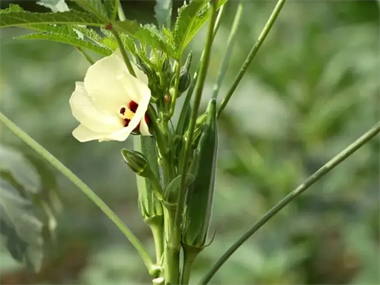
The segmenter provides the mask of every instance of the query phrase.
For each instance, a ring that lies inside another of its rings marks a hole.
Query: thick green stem
[[[291,192],[279,202],[263,216],[242,236],[235,242],[213,266],[199,284],[206,285],[220,268],[239,247],[264,225],[281,210],[297,197],[341,163],[349,157],[373,138],[380,132],[380,121],[368,131],[345,149],[333,158],[323,166],[307,179],[299,186]]]
[[[281,10],[286,1],[287,0],[279,0],[267,22],[257,40],[255,44],[252,48],[241,68],[234,81],[230,89],[220,105],[217,116],[219,117],[225,108],[237,87],[244,75],[255,56],[269,33]]]
[[[157,219],[157,220],[153,222],[148,222],[149,225],[151,229],[154,241],[155,246],[156,264],[160,264],[161,266],[161,261],[164,250],[164,237],[163,228],[162,217],[158,217],[153,219]]]
[[[191,274],[191,270],[194,262],[196,258],[199,253],[199,250],[194,251],[193,249],[184,247],[184,259],[182,271],[181,280],[181,285],[188,285],[190,281]]]
[[[180,260],[180,244],[173,238],[177,231],[178,232],[177,226],[175,222],[175,211],[172,207],[168,206],[169,207],[164,207],[165,227],[165,239],[164,262],[164,274],[165,284],[173,284],[171,285],[179,284]]]
[[[28,145],[60,172],[76,186],[92,201],[100,208],[128,239],[138,252],[144,262],[150,273],[152,272],[153,261],[146,250],[138,239],[133,233],[121,220],[89,187],[72,172],[56,158],[16,125],[0,112],[0,121],[18,137]]]

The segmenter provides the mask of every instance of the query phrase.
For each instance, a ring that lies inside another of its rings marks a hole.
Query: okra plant
[[[262,31],[232,83],[223,81],[235,41],[244,3],[239,1],[228,41],[225,55],[211,97],[203,92],[214,39],[225,10],[230,8],[227,0],[203,0],[183,1],[172,24],[172,0],[157,0],[155,8],[156,23],[143,25],[125,18],[120,0],[40,0],[39,4],[49,8],[51,12],[31,13],[14,4],[0,12],[0,28],[21,27],[34,32],[18,38],[48,40],[72,45],[91,64],[82,81],[73,83],[73,91],[69,100],[72,114],[79,123],[71,134],[79,143],[116,141],[120,143],[121,154],[129,168],[136,174],[138,194],[138,208],[143,220],[151,229],[155,250],[155,257],[151,256],[136,236],[104,202],[84,183],[51,154],[7,118],[4,114],[0,113],[0,121],[72,182],[109,217],[132,244],[143,261],[153,284],[189,284],[192,265],[196,258],[217,236],[209,232],[214,194],[217,189],[216,171],[218,152],[218,121],[245,73],[271,29],[286,0],[279,0]],[[206,284],[236,250],[270,219],[296,197],[376,135],[380,130],[379,123],[330,161],[271,209],[228,249],[201,280],[201,284]],[[6,226],[12,228],[12,212],[7,211],[7,205],[17,199],[17,191],[1,176],[1,210]],[[195,61],[187,46],[205,24],[207,31],[202,55],[199,61]],[[9,252],[20,261],[24,261],[38,271],[40,255],[17,254],[8,241]],[[28,244],[28,239],[16,230],[0,232],[11,240],[10,232]],[[221,82],[230,88],[219,103],[218,99]],[[201,96],[209,101],[205,113],[200,113]],[[123,142],[128,139],[134,141],[134,149],[123,148]],[[92,59],[92,52],[103,56],[98,62]],[[179,96],[185,96],[184,105],[176,104]],[[192,65],[195,73],[190,72]],[[178,120],[173,117],[176,112]]]

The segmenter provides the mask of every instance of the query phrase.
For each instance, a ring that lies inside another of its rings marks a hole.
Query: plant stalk
[[[379,122],[354,142],[324,165],[307,179],[300,185],[286,196],[263,216],[242,236],[234,243],[212,267],[206,275],[202,279],[199,284],[206,285],[220,268],[239,247],[272,218],[281,210],[297,197],[341,163],[372,139],[380,132],[380,122]]]
[[[179,256],[180,248],[180,243],[177,242],[176,239],[172,239],[178,230],[175,221],[175,208],[169,207],[163,207],[164,212],[165,226],[164,225],[165,231],[165,239],[164,262],[164,274],[165,284],[179,284],[180,260],[180,254]]]
[[[181,285],[188,285],[190,281],[192,267],[194,262],[196,258],[199,253],[199,251],[195,251],[190,248],[186,247],[184,247],[184,259],[182,271],[181,280]]]

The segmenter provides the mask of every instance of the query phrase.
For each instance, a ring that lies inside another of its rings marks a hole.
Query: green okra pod
[[[194,159],[192,165],[192,169],[195,179],[187,194],[184,218],[182,229],[182,242],[185,247],[189,246],[198,250],[202,250],[205,245],[209,228],[213,201],[215,182],[218,145],[218,134],[216,114],[216,101],[212,98],[208,106],[206,122],[203,126],[199,141],[195,153]]]

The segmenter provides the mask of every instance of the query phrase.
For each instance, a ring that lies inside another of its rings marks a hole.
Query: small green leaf
[[[66,3],[65,0],[39,0],[41,1],[37,1],[37,4],[48,8],[51,9],[52,12],[62,12],[69,11],[69,8]]]
[[[160,26],[164,26],[170,28],[171,17],[172,13],[172,0],[156,0],[155,11],[155,16],[159,25]]]
[[[6,181],[0,178],[0,227],[1,241],[15,259],[23,263],[28,267],[36,271],[40,269],[42,261],[43,255],[42,223],[36,218],[31,208],[30,202],[21,197],[13,186]]]
[[[168,54],[169,56],[174,57],[174,53],[173,49],[170,44],[166,43],[162,34],[154,25],[147,25],[143,26],[139,25],[136,21],[131,21],[128,20],[124,21],[113,21],[112,23],[113,27],[116,31],[124,33],[136,40],[140,41],[140,43],[149,45],[152,47],[162,51]]]
[[[177,201],[177,197],[181,183],[181,179],[182,175],[179,175],[171,181],[166,188],[166,190],[164,192],[164,197],[165,201],[171,204],[176,203]],[[186,176],[185,187],[189,186],[195,179],[195,176],[189,173]]]
[[[111,49],[102,47],[94,44],[88,41],[85,41],[77,38],[62,34],[52,33],[34,33],[28,35],[16,37],[18,39],[37,39],[63,43],[71,45],[76,47],[83,48],[93,51],[104,56],[108,56],[112,54],[112,50]]]
[[[103,22],[93,15],[87,13],[72,11],[68,12],[52,13],[33,13],[24,11],[14,12],[6,12],[2,11],[0,19],[0,28],[15,26],[25,26],[37,24],[62,24],[69,25],[73,24],[93,26],[101,27],[105,25]]]
[[[33,193],[38,193],[41,189],[41,182],[40,177],[34,166],[18,151],[9,147],[3,146],[5,145],[0,145],[0,156],[1,160],[0,167],[0,173],[5,173],[11,176],[24,190],[29,191]]]
[[[74,2],[80,7],[84,10],[94,15],[104,22],[104,24],[108,24],[109,21],[107,13],[105,8],[101,0],[70,0],[70,1]]]
[[[180,8],[179,11],[177,20],[175,24],[174,33],[176,56],[179,57],[192,39],[209,18],[211,14],[211,7],[208,1],[202,0],[193,0],[189,5],[185,5]],[[218,9],[229,0],[219,0],[217,6],[218,4]]]
[[[104,0],[104,6],[107,13],[109,19],[111,20],[115,20],[118,14],[118,9],[120,4],[120,0]]]

